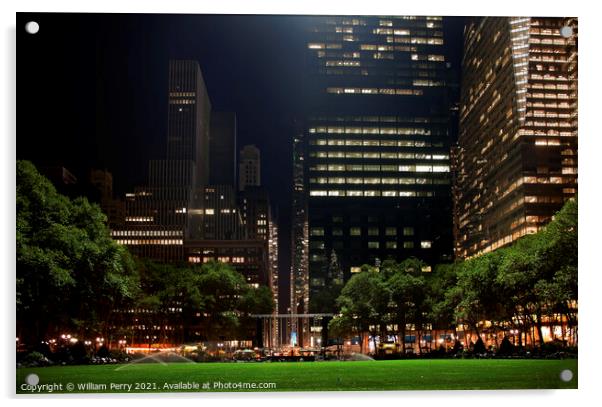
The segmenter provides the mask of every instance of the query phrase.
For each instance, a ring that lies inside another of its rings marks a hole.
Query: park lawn
[[[276,383],[276,388],[268,391],[300,391],[423,390],[514,389],[540,389],[577,388],[577,359],[557,360],[462,359],[458,360],[438,360],[402,360],[380,361],[240,363],[176,363],[165,365],[156,363],[148,364],[87,366],[59,366],[40,368],[17,368],[17,393],[31,394],[21,388],[28,374],[34,373],[39,376],[39,384],[62,383],[65,390],[67,383],[73,383],[77,388],[73,391],[62,390],[63,393],[80,392],[175,392],[165,384],[200,383],[201,390],[179,390],[184,391],[263,391],[267,390],[213,389],[215,382]],[[128,391],[110,390],[110,383],[146,383],[145,389],[132,389]],[[107,390],[91,391],[79,391],[76,385],[85,383],[106,384]],[[570,383],[560,380],[560,372],[568,368],[574,373]],[[208,383],[210,390],[202,389],[202,383]]]

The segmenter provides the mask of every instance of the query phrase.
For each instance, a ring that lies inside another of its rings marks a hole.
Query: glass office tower
[[[458,257],[468,257],[504,246],[527,234],[538,232],[577,190],[577,20],[573,18],[488,17],[471,19],[466,25],[462,69],[463,73],[458,146],[454,150],[454,162],[457,173],[455,188],[455,250]]]
[[[440,17],[346,17],[312,17],[307,42],[308,84],[306,98],[308,112],[303,140],[305,145],[304,174],[308,192],[309,283],[310,299],[342,276],[345,281],[364,264],[378,266],[387,259],[402,260],[413,256],[422,259],[429,265],[450,260],[453,254],[450,166],[450,146],[454,137],[450,118],[453,114],[457,72],[446,55],[444,29],[445,20]],[[337,270],[332,270],[332,258],[337,258]]]

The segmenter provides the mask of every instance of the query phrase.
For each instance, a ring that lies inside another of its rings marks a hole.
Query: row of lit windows
[[[380,147],[424,147],[423,141],[409,141],[381,140],[337,139],[317,139],[309,141],[309,145],[327,146],[357,146]],[[430,160],[431,158],[431,154],[419,153],[401,153],[399,158],[410,159],[414,159],[412,158]],[[432,154],[432,160],[444,160],[449,159],[449,154]],[[417,142],[419,145],[415,146]]]
[[[207,263],[216,259],[218,262],[227,263],[241,264],[245,262],[245,257],[236,257],[225,256],[211,257],[189,256],[187,260],[191,263]]]
[[[208,208],[204,209],[193,209],[189,210],[189,213],[193,215],[215,215],[215,209],[213,208]],[[220,209],[220,213],[223,214],[227,214],[236,213],[236,209],[226,208],[222,208],[224,209]]]
[[[567,62],[567,58],[563,56],[555,56],[543,54],[530,54],[529,61],[534,62],[542,62],[561,63],[565,63]]]
[[[116,230],[111,232],[111,236],[182,236],[183,232],[180,230]]]
[[[556,90],[567,90],[569,89],[569,85],[565,84],[557,84],[547,83],[545,84],[532,84],[531,83],[530,88],[535,89]]]
[[[310,236],[325,236],[325,227],[312,227],[310,230]],[[385,227],[385,236],[397,236],[397,227],[393,226],[388,226],[390,227]],[[349,236],[361,236],[362,232],[362,227],[350,227],[349,230]],[[368,236],[380,236],[380,229],[377,227],[368,227],[367,232]],[[402,230],[403,236],[413,236],[415,232],[414,227],[403,227]],[[343,236],[343,228],[332,228],[332,236]],[[321,242],[311,242],[314,246]]]
[[[183,239],[116,239],[117,244],[130,245],[183,245]]]
[[[340,197],[376,197],[380,196],[385,197],[431,197],[435,194],[431,191],[406,191],[386,190],[382,191],[378,190],[364,190],[366,191],[358,190],[310,190],[310,196],[319,196],[326,197],[324,196],[333,197],[331,196]]]
[[[380,153],[378,152],[354,152],[328,151],[330,152],[322,151],[310,152],[310,157],[325,158],[338,158],[357,159],[361,158],[372,159],[419,159],[414,156],[419,155],[425,155],[421,159],[430,160],[432,155],[407,153],[385,152]],[[415,169],[416,171],[437,172],[449,172],[449,166],[430,166],[433,168],[427,168],[427,166],[420,166],[421,169]],[[439,157],[442,155],[435,155],[433,157]],[[441,160],[445,158],[432,158]],[[415,171],[412,169],[406,171]]]
[[[154,218],[155,217],[149,216],[127,216],[125,219],[126,222],[153,222]]]
[[[565,82],[569,80],[567,76],[563,75],[558,75],[546,74],[542,75],[537,73],[531,73],[530,78],[531,79],[537,80],[541,80],[560,81]]]
[[[316,139],[309,142],[310,145],[326,146],[350,146],[391,147],[425,147],[424,141],[406,141],[384,140],[334,139]],[[389,158],[439,160],[445,160],[449,159],[449,154],[443,154],[411,153],[410,152],[392,153],[382,152],[384,158]],[[327,152],[323,151],[313,152],[313,156],[324,157],[330,156],[342,158],[342,152],[333,151]],[[348,151],[344,154],[353,154],[346,156],[350,158],[361,158],[361,152],[350,152]],[[394,154],[385,156],[384,154]]]
[[[371,116],[366,115],[348,116],[324,116],[318,115],[316,116],[310,116],[310,121],[319,121],[342,122],[370,122],[393,123],[448,123],[448,118],[439,116],[426,117],[414,116],[410,117],[398,116]]]
[[[529,40],[530,45],[531,44],[560,45],[565,45],[566,41],[563,39],[540,38],[535,37],[531,37]]]
[[[193,99],[170,99],[169,102],[170,105],[189,105],[194,104],[197,102]]]
[[[572,127],[573,125],[572,123],[568,121],[564,122],[550,121],[526,121],[524,125],[527,127],[533,126],[538,127]]]
[[[397,171],[402,172],[450,172],[450,165],[397,165]],[[327,170],[332,171],[345,171],[346,166],[342,165],[328,165]],[[363,153],[363,158],[381,158],[380,155],[379,153]],[[388,153],[383,153],[383,157],[382,158],[397,158],[397,154],[395,152],[396,157],[392,157],[386,156],[384,154],[390,154]],[[337,155],[328,155],[328,157],[342,158],[341,156]],[[362,158],[348,155],[344,158]],[[324,156],[318,155],[318,157],[326,157]],[[348,154],[353,154],[351,153],[345,153]],[[317,169],[318,171],[321,169]]]
[[[443,45],[443,38],[412,38],[396,36],[386,36],[384,40],[388,43],[416,44],[437,45]],[[437,31],[434,35],[441,37]]]
[[[420,148],[425,147],[443,147],[443,142],[433,142],[433,143],[425,141],[407,140],[402,141],[394,142],[396,144],[385,142],[387,141],[381,142],[381,146],[386,147],[416,147]],[[401,153],[400,157],[405,159],[410,156],[404,155],[409,153]],[[371,145],[376,147],[376,144],[366,144],[367,146]],[[352,158],[359,158],[357,155]],[[423,153],[415,153],[419,155]],[[374,156],[369,158],[375,158]],[[341,143],[337,145],[342,145]],[[313,152],[314,154],[317,152]]]
[[[572,137],[576,135],[570,131],[559,131],[555,129],[545,129],[547,130],[539,129],[534,129],[528,128],[530,129],[520,129],[519,135],[535,136],[550,137]]]
[[[396,95],[410,95],[419,96],[423,95],[423,90],[417,90],[396,88],[346,88],[330,87],[326,89],[326,93],[337,94],[373,94]]]
[[[355,164],[351,165],[331,164],[319,164],[310,167],[311,171],[369,171],[396,172],[416,172],[416,166],[408,165],[369,165]],[[431,171],[427,169],[423,172],[449,172],[449,166],[448,169],[440,168],[443,171]],[[427,166],[417,166],[420,167],[429,167]],[[447,167],[445,166],[435,166],[438,167]]]
[[[373,134],[396,135],[429,135],[433,132],[431,129],[418,127],[361,127],[355,126],[351,127],[335,126],[320,126],[309,128],[309,133],[328,134]]]
[[[531,102],[527,104],[527,107],[538,107],[542,108],[559,109],[566,109],[571,108],[571,105],[567,102],[559,102],[561,103],[553,102],[549,102],[545,103],[541,101],[534,101],[536,102]]]
[[[538,92],[536,93],[528,93],[527,92],[526,97],[530,98],[549,99],[570,99],[569,95],[565,93],[542,93]],[[536,84],[532,84],[530,88],[536,88]],[[548,86],[555,86],[553,85],[545,85]],[[539,86],[544,86],[540,84]]]
[[[442,38],[410,37],[412,38],[395,38],[393,42],[400,42],[414,44],[441,45],[444,43]],[[374,51],[372,50],[385,51],[392,51],[397,49],[392,47],[394,46],[379,44],[361,44],[359,49],[361,50]],[[396,32],[395,35],[399,35]],[[408,34],[405,35],[409,35],[409,30]]]
[[[349,177],[345,178],[341,177],[332,177],[328,178],[324,177],[319,177],[317,178],[310,178],[310,183],[317,184],[391,184],[398,184],[411,185],[416,184],[420,185],[433,184],[448,184],[450,180],[444,179],[416,178],[389,178]]]
[[[556,139],[539,139],[535,140],[535,145],[538,146],[556,146],[560,145],[560,141]]]
[[[169,96],[172,97],[196,97],[196,92],[169,92]]]
[[[315,253],[310,256],[310,261],[315,262],[322,262],[326,261],[326,257],[324,255]],[[368,241],[366,245],[368,249],[381,249],[381,242],[377,241]],[[397,249],[398,245],[396,241],[386,241],[384,245],[385,249]],[[420,249],[432,249],[432,241],[420,241]],[[412,241],[404,241],[402,244],[403,249],[414,249],[416,244]]]

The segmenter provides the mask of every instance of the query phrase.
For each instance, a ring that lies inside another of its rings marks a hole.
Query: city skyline
[[[576,388],[579,341],[579,232],[578,177],[586,172],[578,164],[578,54],[579,22],[577,17],[394,15],[238,15],[17,13],[19,46],[16,175],[16,339],[17,393],[29,392],[41,383],[100,379],[124,383],[154,377],[142,391],[174,391],[169,383],[189,371],[192,391],[221,390],[205,380],[263,381],[272,390],[350,390]],[[78,386],[65,391],[123,391]]]
[[[205,201],[228,196],[224,208],[218,200],[211,210],[231,211],[236,201],[234,193],[248,185],[263,186],[276,212],[293,213],[291,218],[279,217],[278,291],[291,294],[292,304],[285,310],[286,296],[280,302],[280,311],[309,313],[308,291],[315,295],[332,280],[344,282],[364,264],[377,266],[389,257],[398,261],[414,256],[426,261],[425,272],[437,263],[452,261],[452,147],[456,141],[456,118],[459,100],[461,43],[458,34],[465,18],[453,17],[254,16],[243,19],[249,26],[270,20],[272,30],[282,29],[296,63],[304,59],[303,65],[279,69],[277,60],[259,58],[247,61],[234,76],[245,75],[248,83],[253,82],[247,72],[254,65],[263,80],[257,87],[218,88],[228,76],[211,81],[205,79],[215,67],[213,59],[169,58],[169,65],[165,135],[167,148],[153,147],[148,155],[128,154],[133,150],[149,148],[157,134],[140,144],[128,139],[120,140],[129,160],[149,159],[148,183],[136,182],[123,196],[129,201],[153,201],[153,193],[136,187],[162,188],[180,183],[179,214],[168,214],[184,219],[205,208]],[[199,251],[183,241],[228,240],[240,237],[235,214],[231,216],[231,226],[209,226],[204,220],[196,235],[187,236],[195,222],[173,229],[174,221],[168,222],[177,254],[162,259],[176,260]],[[97,159],[88,160],[86,166],[109,160],[101,137],[103,126],[135,122],[135,116],[112,122],[106,118],[114,108],[98,107],[106,90],[100,84],[102,77],[97,75],[95,98]],[[308,227],[291,225],[300,213],[292,205],[298,201],[296,163],[298,139],[305,159],[302,175]],[[265,93],[278,87],[278,81],[266,81],[275,72],[297,91],[284,100],[265,98]],[[35,158],[49,142],[42,141],[19,151],[18,158],[30,158],[43,164],[46,156]],[[131,183],[144,172],[139,165],[129,166],[133,174],[113,173],[112,182]],[[236,103],[223,103],[224,99],[236,100],[246,93],[256,109],[235,109]],[[218,41],[207,46],[231,56],[245,53],[235,44],[222,48]],[[305,241],[308,258],[297,259],[298,241]],[[82,147],[76,143],[63,150],[66,158]],[[242,16],[211,16],[216,21],[234,21]],[[107,43],[97,39],[96,54],[107,51]],[[193,138],[177,129],[197,126]],[[232,192],[222,187],[207,189],[212,182],[230,185]],[[251,128],[249,123],[261,123],[273,132],[261,133],[261,126]],[[289,285],[290,280],[300,279],[303,291]],[[340,269],[333,275],[326,263],[335,262]],[[160,99],[144,101],[159,111]],[[278,143],[266,142],[279,129]],[[171,16],[191,25],[191,17]],[[190,104],[196,106],[197,112],[184,114]],[[180,78],[172,73],[178,69],[188,72]],[[292,23],[287,31],[278,25],[285,21]],[[123,232],[116,228],[121,243],[133,242],[121,238]],[[172,175],[188,173],[183,182]],[[153,21],[151,16],[136,16],[142,20]],[[296,264],[309,269],[295,271]],[[142,213],[153,205],[140,206]],[[298,81],[285,80],[299,74]],[[152,132],[161,133],[162,123]],[[295,304],[295,294],[303,299]],[[73,103],[69,94],[64,100]],[[205,20],[210,16],[194,16]],[[162,119],[152,116],[160,124]]]
[[[77,53],[73,70],[66,71],[61,63],[48,64],[47,78],[29,70],[25,63],[27,54],[19,60],[23,91],[34,88],[43,95],[58,95],[60,102],[47,100],[44,110],[37,106],[47,98],[36,101],[22,99],[27,105],[18,111],[39,110],[51,117],[66,112],[75,118],[68,127],[55,128],[52,132],[60,132],[64,142],[60,144],[40,135],[52,130],[53,120],[29,121],[23,126],[17,156],[42,163],[50,157],[64,165],[81,179],[87,176],[88,167],[108,169],[112,173],[116,197],[121,197],[146,183],[148,161],[167,157],[162,151],[167,130],[167,68],[169,59],[192,59],[198,61],[215,111],[230,111],[237,115],[238,145],[255,144],[262,152],[262,183],[268,190],[274,207],[281,213],[289,213],[292,192],[282,184],[292,182],[292,140],[295,120],[305,117],[305,78],[306,34],[313,16],[168,16],[164,19],[149,15],[119,16],[86,15],[68,24],[69,15],[51,14],[39,16],[41,22],[56,19],[53,30],[45,38],[35,38],[30,48],[37,58],[49,52],[50,47],[44,47],[44,40],[65,44],[64,48],[55,51],[66,55]],[[288,269],[290,262],[290,223],[288,217],[280,216],[281,269]],[[144,27],[154,45],[152,51],[134,27]],[[461,37],[461,18],[451,17],[453,35]],[[84,72],[89,64],[98,64],[97,74],[90,76]],[[74,30],[83,32],[78,40],[65,40]],[[93,50],[88,45],[90,32],[96,32]],[[452,53],[459,62],[459,41]],[[50,80],[49,76],[65,79],[57,81]],[[283,277],[284,284],[288,284],[288,275]],[[31,19],[25,13],[18,18]],[[38,127],[42,122],[46,123],[43,129]],[[208,37],[211,41],[197,41]]]

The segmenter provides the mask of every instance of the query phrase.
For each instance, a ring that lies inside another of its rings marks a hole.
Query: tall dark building
[[[335,254],[346,280],[364,264],[378,265],[386,259],[402,260],[414,255],[430,264],[450,260],[453,253],[451,210],[450,147],[452,139],[450,120],[457,71],[447,59],[444,34],[445,20],[440,17],[346,17],[316,17],[309,31],[307,45],[309,113],[303,138],[306,152],[303,162],[308,195],[309,283],[310,296],[328,288],[332,279],[328,272],[329,259]],[[298,235],[293,241],[302,242]],[[302,233],[299,222],[298,233]]]
[[[207,184],[209,164],[208,158],[209,138],[210,102],[199,66],[196,61],[186,61],[174,60],[169,62],[168,99],[168,131],[166,148],[167,158],[149,162],[149,181],[147,186],[138,188],[135,192],[126,194],[126,208],[125,225],[111,231],[117,241],[128,246],[132,252],[140,256],[160,261],[182,261],[184,257],[183,240],[187,233],[188,211],[194,197],[193,192]]]
[[[244,191],[247,186],[257,186],[261,185],[260,149],[253,145],[247,145],[240,151],[239,162],[239,190]]]
[[[184,162],[187,167],[194,164],[193,183],[194,187],[206,185],[208,181],[209,167],[209,140],[211,105],[200,68],[196,61],[178,60],[170,60],[169,65],[168,132],[167,141],[167,160],[174,162]]]
[[[210,152],[209,163],[210,161],[209,182],[212,185],[232,185],[235,191],[237,190],[237,163],[236,159],[237,153],[236,137],[237,133],[237,124],[235,112],[212,112],[211,116],[209,144]]]
[[[243,275],[248,284],[253,287],[268,286],[273,289],[277,286],[277,228],[271,222],[267,193],[259,194],[255,201],[252,223],[258,227],[250,238],[237,204],[236,141],[236,118],[234,113],[211,113],[211,107],[199,65],[193,61],[170,61],[167,154],[165,159],[151,161],[149,165],[149,181],[147,186],[136,188],[135,192],[126,194],[125,224],[113,229],[112,234],[116,241],[127,246],[134,254],[162,262],[186,262],[194,264],[215,261],[227,263]],[[254,336],[255,346],[274,346],[279,334],[274,318],[267,318]],[[201,339],[201,333],[194,330],[184,333],[184,337],[193,340]],[[277,288],[273,296],[277,303]],[[254,180],[259,181],[258,171]]]
[[[272,291],[275,305],[274,314],[278,312],[279,295],[278,284],[278,226],[270,200],[268,192],[260,183],[261,178],[260,165],[260,151],[254,146],[245,146],[241,152],[239,163],[240,167],[239,176],[240,190],[238,196],[238,202],[247,239],[264,241],[267,246],[268,252],[268,284]],[[277,318],[266,321],[266,340],[274,346],[280,344],[280,328]]]
[[[577,190],[577,18],[486,17],[470,19],[465,30],[462,88],[458,146],[454,150],[454,162],[456,169],[455,198],[455,248],[457,256],[463,258],[491,251],[506,245],[527,234],[534,233],[549,222],[551,218]]]
[[[308,247],[309,242],[308,233],[307,192],[305,177],[305,149],[303,133],[299,130],[293,140],[293,155],[292,159],[293,169],[291,228],[291,259],[290,282],[290,313],[302,315],[309,313],[309,279],[308,258],[309,254]],[[290,330],[288,339],[292,343],[308,344],[306,337],[309,335],[309,321],[302,317],[294,317],[289,322],[290,326],[286,327]]]

